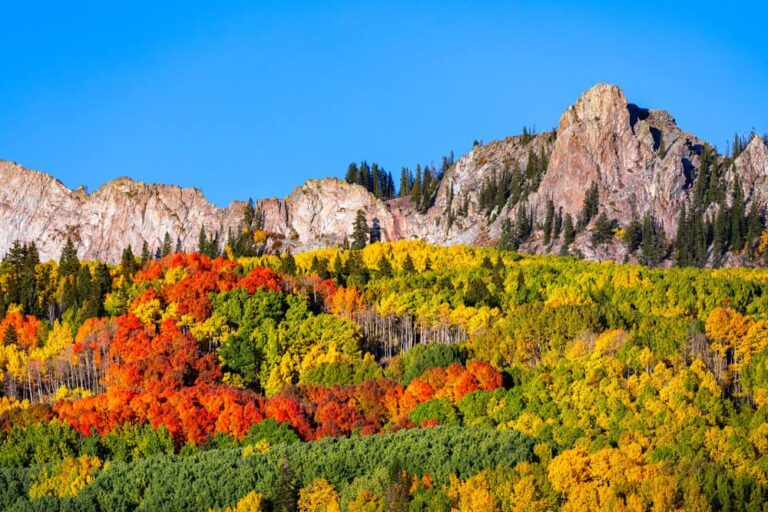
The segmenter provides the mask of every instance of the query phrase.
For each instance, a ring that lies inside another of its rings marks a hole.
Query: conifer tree
[[[603,245],[612,239],[613,233],[612,234],[613,227],[611,222],[608,218],[604,210],[598,215],[596,220],[592,229],[591,241],[593,246]]]
[[[554,204],[552,200],[548,198],[546,205],[545,221],[543,226],[544,236],[544,244],[549,245],[551,240],[553,229],[555,213]]]
[[[161,255],[164,257],[170,254],[171,254],[172,246],[172,240],[168,232],[165,232],[164,238],[161,251]]]
[[[585,195],[579,220],[579,229],[585,229],[593,217],[597,214],[599,206],[599,197],[597,184],[593,182],[591,186],[586,191]]]
[[[365,213],[363,210],[358,210],[353,227],[351,248],[357,250],[361,249],[367,245],[369,238],[369,229]]]
[[[67,237],[67,240],[61,254],[59,262],[59,273],[61,277],[76,276],[80,268],[80,264],[74,244],[71,237]]]
[[[565,216],[563,223],[563,246],[568,247],[575,239],[575,230],[572,218],[569,212]]]
[[[142,244],[142,250],[141,255],[142,263],[145,264],[151,259],[152,255],[147,241],[145,239]]]

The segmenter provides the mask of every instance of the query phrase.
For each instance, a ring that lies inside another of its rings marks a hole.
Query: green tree
[[[369,239],[369,229],[365,212],[362,210],[358,210],[356,216],[353,227],[351,248],[357,250],[364,248],[367,244]]]
[[[59,273],[61,277],[76,276],[80,268],[80,264],[74,244],[71,237],[67,237],[67,240],[61,254],[59,262]]]

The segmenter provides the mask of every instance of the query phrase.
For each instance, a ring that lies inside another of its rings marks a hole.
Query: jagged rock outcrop
[[[669,238],[675,234],[681,208],[689,205],[705,142],[679,128],[670,113],[641,108],[628,102],[620,88],[600,83],[582,94],[562,115],[556,132],[519,135],[476,147],[445,172],[427,210],[419,213],[409,198],[379,200],[360,186],[333,179],[311,180],[283,199],[259,199],[258,207],[264,215],[265,229],[281,239],[281,247],[296,251],[339,244],[350,235],[357,210],[380,223],[383,241],[417,238],[440,244],[491,244],[498,239],[504,219],[514,219],[517,211],[524,208],[536,226],[542,224],[547,201],[552,200],[557,211],[578,218],[587,188],[594,182],[599,192],[600,208],[620,227],[650,211],[663,226]],[[5,253],[14,240],[35,241],[43,259],[57,258],[68,235],[76,241],[80,258],[117,261],[123,249],[130,244],[137,253],[146,240],[152,250],[160,245],[166,232],[186,250],[196,250],[199,230],[219,231],[225,240],[229,230],[238,228],[245,204],[238,201],[219,209],[206,200],[201,190],[136,182],[125,177],[109,182],[91,194],[81,189],[71,190],[51,176],[0,160],[0,255]],[[768,205],[768,146],[762,137],[754,137],[733,163],[723,157],[717,157],[726,169],[725,179],[731,187],[738,174],[747,204],[764,210]],[[572,248],[589,258],[623,260],[629,255],[618,241],[596,248],[590,243],[587,229],[577,236]],[[487,206],[487,186],[507,173],[519,179],[515,194],[505,197],[502,206]],[[559,252],[560,241],[545,243],[537,230],[521,246],[530,252]],[[528,165],[531,158],[545,166]],[[707,213],[714,213],[717,207],[711,204]]]

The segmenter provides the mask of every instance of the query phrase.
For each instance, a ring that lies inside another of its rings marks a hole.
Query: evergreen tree
[[[142,263],[145,264],[151,259],[152,255],[148,244],[146,240],[144,240],[142,244],[142,250],[141,255]]]
[[[382,189],[382,185],[381,181],[382,177],[380,173],[378,164],[374,162],[371,167],[371,174],[372,178],[371,191],[376,198],[380,198],[383,194]]]
[[[354,184],[358,182],[358,172],[357,163],[353,162],[349,164],[345,178],[345,181],[350,184]]]
[[[568,212],[565,216],[563,223],[563,246],[568,247],[575,239],[575,230],[571,216]]]
[[[598,215],[596,220],[592,229],[591,240],[593,246],[602,245],[610,241],[613,235],[613,224],[608,218],[607,214],[603,211]]]
[[[365,213],[363,210],[358,210],[353,226],[352,241],[351,248],[357,250],[361,249],[367,245],[369,237],[369,229]]]
[[[76,276],[80,268],[80,264],[74,244],[71,237],[67,237],[67,240],[61,254],[59,262],[59,275],[63,277],[72,276]]]
[[[407,197],[410,195],[413,178],[411,174],[409,169],[403,167],[401,170],[400,183],[398,196],[402,198],[403,197]]]
[[[131,246],[129,245],[123,252],[121,258],[121,262],[120,266],[121,270],[121,274],[127,281],[131,281],[133,274],[137,271],[137,266],[136,259],[133,253]]]
[[[278,475],[278,479],[275,485],[273,496],[273,505],[272,510],[275,512],[292,512],[296,510],[297,498],[297,480],[288,458],[285,456],[281,463]]]
[[[743,192],[738,175],[736,175],[734,179],[731,206],[731,248],[734,252],[738,252],[743,249],[746,232],[745,204]]]
[[[207,235],[204,227],[201,227],[198,238],[198,248],[197,252],[201,254],[205,254],[208,252],[209,244]]]
[[[643,234],[644,224],[641,224],[639,220],[635,217],[633,217],[624,232],[624,244],[629,254],[631,254],[639,249],[643,240]]]
[[[363,261],[361,252],[358,250],[352,250],[346,263],[344,271],[347,277],[348,283],[362,289],[367,283],[369,279],[369,272]]]
[[[297,270],[295,259],[290,251],[288,251],[282,255],[280,263],[280,272],[284,274],[291,275],[295,275]]]
[[[641,253],[639,259],[640,263],[652,267],[656,266],[662,262],[665,256],[665,234],[662,226],[657,223],[653,215],[649,212],[644,217],[642,227]]]
[[[724,204],[720,204],[713,224],[712,258],[713,262],[713,266],[718,267],[723,256],[728,249],[728,245],[730,238],[730,213]]]
[[[504,219],[502,223],[500,236],[498,244],[498,248],[502,250],[512,251],[517,249],[517,240],[515,232],[512,224],[509,219]]]
[[[546,204],[545,222],[543,227],[544,235],[544,244],[549,245],[551,241],[555,218],[555,212],[553,200],[549,199]]]
[[[422,173],[420,165],[417,165],[415,175],[411,189],[411,200],[416,204],[418,209],[420,200],[422,196]]]
[[[172,246],[172,240],[168,232],[165,232],[161,252],[162,257],[164,257],[170,254],[171,254]]]
[[[532,232],[533,228],[532,223],[532,219],[529,215],[525,205],[519,204],[517,212],[515,225],[516,231],[516,242],[518,246],[528,238]]]
[[[379,277],[380,276],[384,278],[388,278],[392,277],[393,273],[393,268],[389,260],[386,256],[382,255],[377,265]]]
[[[585,229],[593,217],[597,214],[599,206],[599,197],[597,184],[593,182],[591,186],[587,190],[585,195],[579,220],[579,229]]]
[[[177,237],[175,248],[175,253],[183,253],[182,242],[180,238],[180,237]]]

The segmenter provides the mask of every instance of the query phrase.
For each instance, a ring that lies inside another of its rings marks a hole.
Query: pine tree
[[[381,241],[381,230],[380,223],[377,217],[372,220],[370,231],[370,243],[375,243]]]
[[[180,237],[177,237],[175,249],[175,253],[183,253],[182,242],[180,238]]]
[[[742,250],[744,246],[744,239],[746,232],[746,223],[744,198],[743,191],[737,174],[734,179],[731,206],[731,248],[734,252],[738,252]]]
[[[565,216],[563,224],[563,246],[567,248],[575,239],[575,230],[571,216],[568,212]]]
[[[376,198],[380,198],[383,194],[382,189],[382,185],[381,181],[382,177],[380,173],[378,164],[374,162],[371,167],[372,178],[371,191]]]
[[[356,163],[354,162],[349,164],[345,178],[345,181],[350,184],[354,184],[358,182],[358,168]]]
[[[382,255],[377,265],[379,277],[380,276],[384,278],[388,278],[392,277],[393,273],[393,268],[389,260],[386,256]]]
[[[142,248],[141,257],[142,263],[145,264],[151,259],[152,255],[147,241],[145,239],[142,244]]]
[[[416,204],[418,209],[419,204],[422,194],[422,174],[420,165],[417,165],[416,170],[415,177],[411,189],[411,193],[410,197],[414,204]]]
[[[122,276],[128,281],[132,280],[132,275],[136,272],[137,268],[136,259],[133,253],[132,249],[130,245],[124,249],[121,258],[121,262],[120,267]]]
[[[585,195],[579,220],[579,229],[585,229],[593,217],[597,214],[599,206],[599,197],[597,184],[593,182],[591,186],[587,190]]]
[[[410,195],[413,178],[408,168],[403,167],[401,170],[400,183],[398,194],[399,197],[407,197]]]
[[[161,255],[164,257],[169,255],[170,253],[171,255],[172,245],[172,240],[168,232],[165,232],[161,251]]]
[[[198,248],[197,252],[200,254],[206,254],[208,250],[209,244],[207,235],[204,227],[201,227],[198,238]]]
[[[712,253],[713,266],[718,267],[723,256],[728,249],[728,245],[730,238],[730,213],[724,204],[720,204],[713,224]]]
[[[500,236],[498,244],[498,248],[501,250],[512,251],[517,250],[518,247],[517,238],[514,227],[509,219],[504,219],[502,223]]]
[[[643,233],[644,225],[634,216],[627,226],[624,233],[624,245],[630,255],[639,249],[643,240]]]
[[[358,210],[353,226],[352,241],[351,248],[358,250],[363,248],[367,245],[369,237],[369,229],[365,213],[363,210]]]
[[[662,226],[657,223],[653,215],[649,212],[644,216],[642,228],[642,238],[640,250],[641,252],[639,259],[640,263],[652,267],[656,266],[664,260],[665,252],[665,234]]]
[[[286,455],[282,461],[279,469],[278,478],[273,493],[273,505],[272,510],[275,512],[291,512],[296,510],[297,496],[297,487],[296,476]]]
[[[80,264],[74,244],[71,237],[67,237],[67,240],[61,254],[59,262],[59,275],[63,277],[70,276],[76,276],[80,268]]]
[[[591,241],[593,246],[602,245],[610,241],[613,235],[613,227],[612,222],[608,219],[607,214],[603,211],[598,215],[596,220],[592,229]]]
[[[292,253],[288,251],[281,256],[280,267],[280,272],[284,274],[291,275],[295,275],[297,270],[295,259],[292,254]]]
[[[552,234],[555,214],[554,204],[552,200],[548,199],[546,205],[545,221],[543,226],[544,236],[544,244],[549,245],[551,241]]]

